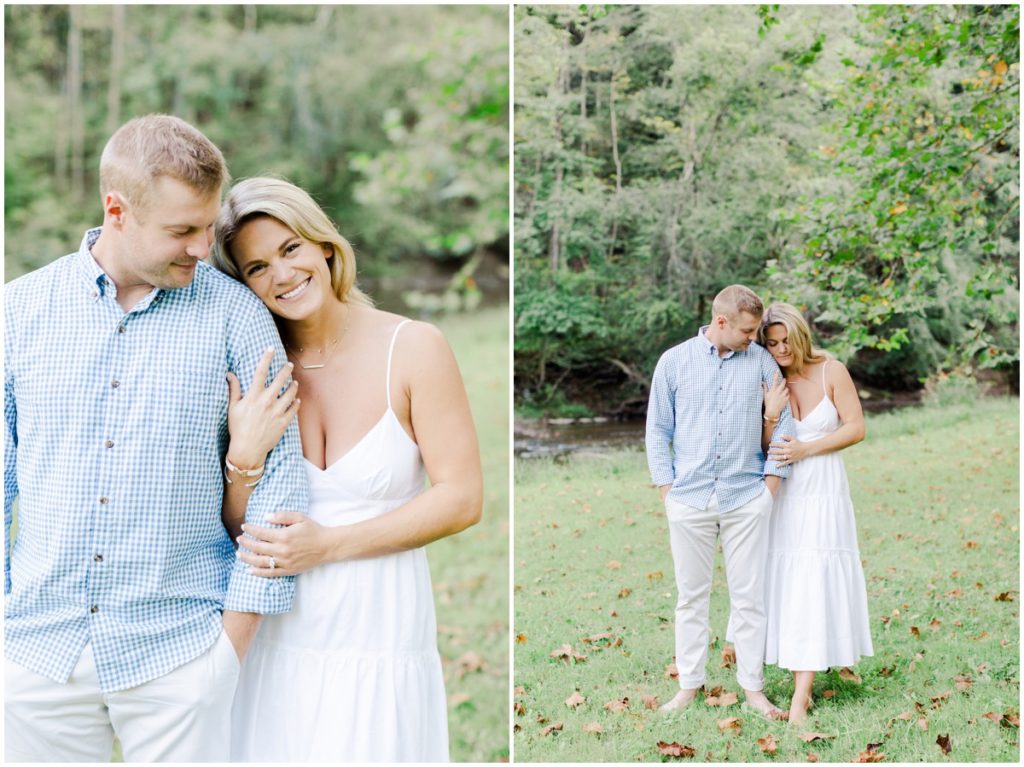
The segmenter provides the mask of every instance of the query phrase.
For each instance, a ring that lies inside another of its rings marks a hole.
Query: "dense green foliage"
[[[861,686],[844,681],[834,671],[815,676],[815,706],[805,729],[766,720],[736,704],[713,707],[700,700],[681,714],[667,716],[647,707],[669,700],[679,688],[667,669],[673,661],[675,588],[666,519],[641,451],[584,452],[559,460],[518,460],[515,469],[515,761],[520,762],[853,762],[873,744],[885,763],[1019,762],[1020,639],[1019,590],[1019,399],[990,398],[980,401],[908,409],[867,417],[868,440],[843,452],[856,513],[860,552],[865,574],[874,655],[857,663]],[[706,688],[740,694],[734,667],[721,662],[729,605],[722,557],[718,554],[711,594],[711,637]],[[787,703],[793,691],[792,675],[776,666],[765,667],[765,693],[776,703]],[[693,759],[666,759],[657,752],[658,742],[677,743],[695,750]],[[770,754],[758,739],[772,735],[778,750]],[[807,730],[827,736],[809,743],[799,737]],[[951,752],[945,757],[936,739],[948,737]]]
[[[516,391],[522,406],[551,410],[574,398],[609,413],[642,409],[651,372],[659,354],[707,322],[712,295],[731,282],[749,283],[768,300],[790,300],[805,309],[824,345],[850,364],[860,379],[888,388],[916,387],[927,376],[959,367],[1009,365],[1017,359],[1019,168],[1019,10],[1012,6],[746,7],[700,6],[519,6],[515,18]]]
[[[366,258],[360,269],[381,272],[386,262],[408,254],[465,260],[484,247],[503,251],[508,234],[508,57],[507,10],[499,7],[387,7],[252,5],[125,6],[5,6],[6,104],[5,165],[6,264],[8,280],[76,248],[84,228],[100,223],[97,162],[109,132],[134,115],[169,112],[193,122],[221,147],[235,178],[269,173],[286,177],[312,192]]]

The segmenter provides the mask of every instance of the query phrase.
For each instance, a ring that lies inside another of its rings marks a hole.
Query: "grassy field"
[[[515,467],[515,761],[656,761],[677,758],[659,753],[659,742],[693,748],[693,761],[843,761],[930,762],[1019,761],[1019,401],[1007,399],[869,417],[867,440],[844,453],[858,517],[859,542],[867,580],[875,655],[858,664],[862,685],[847,684],[834,673],[818,675],[814,689],[816,705],[805,729],[765,720],[734,705],[715,707],[699,702],[681,714],[663,715],[647,707],[670,699],[678,686],[667,674],[673,659],[674,585],[666,522],[641,451],[595,454],[567,459],[519,461]],[[719,554],[711,603],[712,646],[707,687],[738,693],[733,669],[723,667],[720,659],[729,605]],[[777,703],[787,703],[792,689],[788,672],[768,666],[766,692]],[[808,742],[798,736],[807,731],[827,736]]]
[[[443,661],[449,705],[449,736],[452,761],[493,762],[509,757],[508,709],[509,663],[508,643],[509,469],[509,436],[508,309],[504,307],[451,318],[439,323],[453,347],[468,390],[480,442],[484,470],[485,502],[482,522],[459,535],[428,546],[439,628],[439,647]]]

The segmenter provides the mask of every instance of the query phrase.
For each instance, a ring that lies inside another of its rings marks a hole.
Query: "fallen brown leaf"
[[[629,705],[629,697],[625,697],[621,699],[609,701],[604,704],[605,709],[612,712],[617,712],[627,710]]]
[[[628,596],[632,593],[632,589],[628,587],[623,587],[618,594],[618,598],[624,598]]]
[[[607,563],[606,568],[609,569],[621,569],[622,565],[619,561],[614,560]]]
[[[884,667],[879,671],[879,675],[883,677],[887,677],[891,676],[895,669],[894,667]]]
[[[933,704],[932,708],[937,708],[941,706],[942,702],[949,698],[951,694],[950,690],[935,696],[931,696],[930,699]]]
[[[982,715],[983,718],[987,718],[994,722],[999,722],[1003,719],[1003,715],[999,713],[993,712],[988,712]]]
[[[777,744],[772,734],[770,734],[765,737],[760,738],[756,741],[763,753],[774,754],[777,750]]]
[[[920,637],[920,631],[918,627],[916,626],[911,626],[910,629],[910,633],[915,637]]]
[[[577,690],[564,701],[565,705],[571,709],[574,709],[586,702],[586,698]]]
[[[927,731],[929,726],[927,719],[923,718],[919,718],[917,722],[917,726],[923,731]]]
[[[824,740],[836,738],[836,735],[817,732],[806,732],[799,735],[800,739],[801,739],[808,743],[818,740]]]
[[[725,693],[720,696],[705,696],[705,703],[710,706],[714,706],[723,707],[733,705],[738,702],[738,694],[733,692],[731,693]]]
[[[677,742],[668,743],[660,740],[657,744],[658,753],[662,755],[676,757],[689,758],[695,756],[695,750],[691,747],[682,745]]]
[[[973,681],[970,677],[963,675],[957,675],[955,678],[955,686],[958,691],[966,691],[972,688]]]
[[[1007,591],[1009,592],[1003,592],[999,594],[994,597],[994,601],[1010,602],[1014,601],[1013,592]]]
[[[568,664],[571,660],[576,663],[585,662],[586,656],[573,649],[572,645],[567,643],[549,653],[549,657],[555,658]]]
[[[817,753],[813,752],[807,752],[807,761],[813,763],[819,763],[820,757]]]
[[[1019,728],[1020,721],[1019,718],[1019,714],[1008,711],[1004,713],[1003,721],[1000,722],[1005,726],[1010,726]]]
[[[514,704],[514,710],[517,716],[523,716],[526,712],[526,707],[522,702],[516,701]]]
[[[862,751],[853,762],[858,763],[873,763],[882,762],[884,759],[884,754],[877,751]]]
[[[657,696],[645,695],[642,699],[643,704],[646,709],[653,710],[658,708],[658,700]]]
[[[671,679],[678,679],[678,670],[674,661],[666,666],[665,677]]]
[[[471,698],[470,694],[463,692],[452,694],[448,699],[448,708],[453,709],[464,703],[468,702]]]
[[[905,711],[896,717],[898,720],[908,721],[913,718],[913,713],[909,711]]]
[[[838,673],[838,676],[845,681],[857,684],[862,684],[862,678],[850,669],[846,667],[842,667]]]
[[[524,643],[527,641],[527,637],[524,633],[520,633],[516,635],[516,642],[520,644]]]
[[[514,689],[514,695],[521,695],[525,694],[525,688],[522,686],[516,686]]]
[[[828,699],[833,698],[837,691],[830,689],[822,692],[822,697]]]
[[[648,580],[652,582],[658,580],[663,580],[663,571],[654,571],[646,574]]]
[[[553,732],[560,731],[563,729],[564,723],[559,722],[559,723],[550,724],[543,728],[540,733],[541,736],[546,736]]]
[[[941,625],[941,621],[937,619],[933,619],[929,624],[929,628],[934,631],[938,629]]]
[[[604,731],[602,725],[595,721],[583,725],[582,728],[584,732],[585,732],[601,735]]]
[[[717,721],[717,726],[721,732],[731,729],[736,731],[740,731],[742,727],[742,720],[738,717],[731,717]]]
[[[722,650],[721,655],[721,668],[732,668],[736,662],[736,655],[734,647],[729,646]]]
[[[937,738],[936,742],[945,755],[948,755],[951,751],[951,744],[949,736],[940,734]]]
[[[470,651],[459,657],[456,661],[456,666],[460,677],[464,676],[467,674],[481,671],[484,666],[485,660],[480,654]]]

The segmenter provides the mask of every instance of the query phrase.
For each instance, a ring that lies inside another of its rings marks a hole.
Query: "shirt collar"
[[[85,277],[92,299],[97,300],[108,295],[116,299],[117,293],[116,285],[96,260],[92,253],[92,249],[102,232],[102,227],[96,227],[86,231],[75,257],[81,273]],[[136,312],[144,310],[160,297],[163,291],[159,289],[154,289],[138,303],[131,311]]]
[[[113,285],[101,267],[91,253],[91,248],[99,237],[102,230],[100,226],[86,231],[75,258],[80,271],[87,283],[88,288],[95,299],[106,293],[106,288]]]
[[[715,356],[719,356],[719,351],[715,344],[707,337],[706,332],[709,329],[710,325],[705,325],[700,327],[697,336],[706,346],[709,353]],[[727,359],[733,356],[736,352],[730,350],[720,359]]]

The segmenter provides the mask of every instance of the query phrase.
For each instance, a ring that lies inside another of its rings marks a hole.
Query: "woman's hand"
[[[269,386],[264,386],[274,355],[273,349],[268,349],[257,364],[251,384],[246,394],[242,397],[239,381],[233,373],[227,373],[229,392],[228,426],[231,439],[227,455],[232,464],[244,469],[251,469],[263,465],[266,456],[278,442],[298,410],[301,401],[297,399],[298,382],[294,381],[281,393],[294,366],[290,362],[284,365]]]
[[[768,459],[776,462],[781,465],[789,465],[812,455],[812,443],[801,442],[790,436],[784,436],[778,441],[771,443],[769,450]]]
[[[251,574],[263,577],[291,576],[309,570],[327,561],[327,544],[324,527],[303,514],[292,512],[277,512],[268,517],[269,522],[285,526],[280,528],[268,528],[247,524],[242,525],[243,535],[238,538],[238,558],[252,567]]]
[[[767,419],[778,419],[788,402],[789,398],[789,393],[785,379],[780,373],[776,373],[771,388],[762,381],[762,387],[764,394],[764,414]]]

